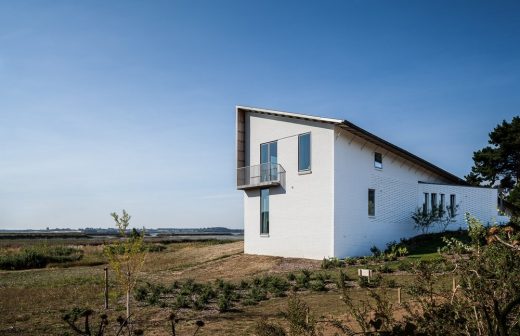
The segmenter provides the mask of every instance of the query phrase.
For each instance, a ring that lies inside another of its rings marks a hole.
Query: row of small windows
[[[445,198],[445,194],[439,194],[440,202],[438,202],[437,197],[437,193],[424,193],[423,209],[423,214],[429,213],[433,211],[437,213],[440,217],[445,211],[449,211],[450,217],[454,217],[456,213],[456,194],[450,194],[450,202],[448,207],[446,207]]]
[[[440,217],[445,211],[449,211],[450,216],[453,217],[456,215],[456,195],[451,193],[450,198],[450,202],[448,207],[446,207],[445,198],[445,194],[439,194],[440,200],[438,204],[437,193],[424,193],[423,211],[424,215],[434,210]],[[375,189],[368,189],[368,216],[375,216],[376,203],[375,194]]]

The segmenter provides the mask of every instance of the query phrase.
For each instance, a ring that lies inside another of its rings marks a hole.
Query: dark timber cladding
[[[333,119],[301,114],[277,111],[273,110],[241,106],[236,106],[237,116],[237,168],[245,167],[245,112],[248,111],[262,114],[279,116],[289,118],[308,120],[332,124],[345,130],[350,133],[389,151],[425,169],[433,172],[443,177],[449,181],[457,185],[469,185],[466,181],[409,152],[379,137],[346,120]]]
[[[241,109],[237,109],[236,118],[236,128],[237,132],[236,137],[237,135],[236,144],[237,168],[245,167],[245,111]]]

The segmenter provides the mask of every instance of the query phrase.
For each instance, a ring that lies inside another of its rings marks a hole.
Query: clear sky
[[[196,1],[0,1],[0,228],[111,227],[110,211],[126,209],[133,215],[133,225],[151,227],[204,227],[213,226],[242,227],[242,193],[235,190],[234,106],[239,104],[346,119],[461,177],[470,171],[472,152],[486,145],[488,132],[502,120],[520,114],[520,1],[460,1]]]

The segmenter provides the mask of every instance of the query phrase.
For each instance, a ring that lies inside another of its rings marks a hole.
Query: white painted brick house
[[[372,244],[382,248],[388,242],[417,234],[411,215],[417,208],[431,209],[432,205],[458,206],[457,215],[447,229],[464,227],[463,213],[469,212],[484,222],[490,222],[497,217],[497,189],[470,187],[465,181],[345,120],[331,119],[248,107],[238,106],[236,110],[237,124],[237,188],[244,191],[244,229],[245,253],[318,259],[335,256],[342,257],[367,254]]]

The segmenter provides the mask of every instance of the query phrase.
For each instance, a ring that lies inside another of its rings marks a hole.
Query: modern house
[[[320,259],[327,257],[343,257],[367,254],[371,246],[384,247],[388,242],[417,234],[412,217],[413,212],[419,209],[427,213],[438,206],[455,214],[447,229],[464,228],[464,213],[469,212],[484,222],[490,222],[497,218],[497,189],[469,186],[465,181],[411,153],[380,138],[346,120],[334,119],[241,106],[236,106],[236,122],[237,188],[244,193],[244,229],[245,253],[289,257]]]

